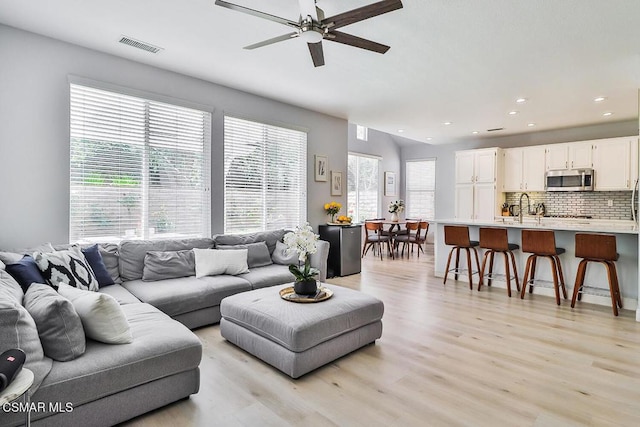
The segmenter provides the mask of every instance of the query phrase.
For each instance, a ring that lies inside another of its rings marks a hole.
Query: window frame
[[[377,178],[376,201],[376,211],[374,215],[376,218],[381,217],[382,201],[381,189],[382,175],[381,168],[382,170],[382,157],[368,154],[353,152],[348,152],[347,167],[347,180],[350,178],[349,169],[349,157],[353,156],[359,158],[377,160],[377,173],[376,180]],[[361,219],[356,217],[355,213],[352,213],[350,209],[349,182],[347,181],[347,215],[352,216],[355,222],[363,221],[370,218],[363,218]],[[359,197],[357,197],[356,206],[359,202]],[[355,191],[358,196],[360,191]],[[358,208],[358,214],[360,213]]]
[[[413,159],[405,161],[405,187],[406,209],[406,216],[412,218],[418,218],[428,220],[434,220],[436,215],[436,200],[437,160],[436,156],[431,158]],[[425,190],[412,190],[409,176],[409,164],[423,163],[428,162],[433,163],[433,188]],[[433,194],[433,204],[432,208],[433,212],[433,216],[431,217],[423,215],[425,213],[418,214],[412,211],[412,202],[411,192],[419,191]]]

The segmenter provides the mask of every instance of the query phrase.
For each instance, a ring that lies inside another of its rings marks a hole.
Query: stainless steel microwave
[[[559,170],[548,171],[545,175],[545,191],[594,191],[594,170],[589,168],[583,169]]]

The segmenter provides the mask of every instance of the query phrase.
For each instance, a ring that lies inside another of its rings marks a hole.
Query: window
[[[356,138],[360,140],[367,141],[368,139],[368,128],[364,126],[358,125],[356,125]]]
[[[406,164],[406,196],[407,202],[406,217],[410,218],[431,219],[435,219],[435,159],[417,161],[408,161]]]
[[[379,214],[379,159],[377,158],[361,155],[349,154],[348,159],[348,177],[347,182],[348,188],[347,211],[347,215],[351,216],[355,222],[362,222],[366,219],[376,218]]]
[[[210,130],[210,113],[174,105],[74,84],[70,85],[70,241],[117,241],[123,238],[141,238],[146,239],[203,236],[210,235],[210,168],[209,164]]]
[[[306,195],[307,133],[300,131],[278,127],[227,116],[224,119],[224,174],[225,178],[224,211],[224,233],[240,233],[282,228],[291,228],[306,221]]]

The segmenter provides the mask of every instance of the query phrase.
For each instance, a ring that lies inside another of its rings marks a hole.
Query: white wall
[[[210,106],[213,110],[212,131],[212,233],[223,232],[223,117],[225,112],[240,115],[245,118],[275,124],[291,125],[308,129],[308,219],[313,226],[327,221],[322,206],[330,196],[329,183],[315,183],[313,177],[313,154],[328,155],[330,169],[346,171],[347,149],[347,122],[343,120],[182,75],[8,27],[0,24],[0,181],[2,188],[0,195],[0,248],[24,247],[45,242],[62,243],[68,241],[69,189],[69,93],[68,76],[72,75]]]

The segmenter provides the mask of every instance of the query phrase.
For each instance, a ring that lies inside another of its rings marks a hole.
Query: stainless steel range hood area
[[[583,169],[551,170],[545,173],[545,190],[548,191],[558,192],[563,191],[593,191],[595,178],[594,170],[589,168]]]

